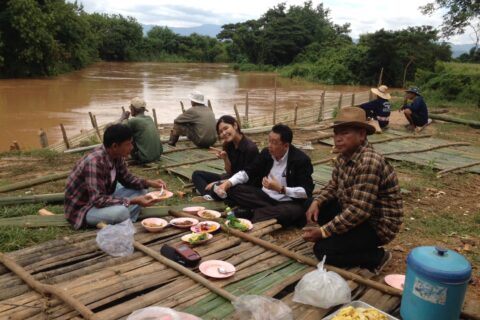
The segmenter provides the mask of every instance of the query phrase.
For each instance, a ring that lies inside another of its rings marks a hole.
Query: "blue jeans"
[[[92,226],[96,226],[100,222],[104,222],[108,224],[115,224],[124,221],[129,218],[134,222],[136,221],[140,212],[141,208],[139,205],[130,205],[128,208],[122,205],[115,205],[112,206],[101,208],[94,207],[89,210],[86,215],[86,221],[88,225]],[[114,196],[125,198],[131,198],[143,195],[147,193],[146,189],[137,190],[129,189],[117,184],[117,187],[113,195]]]

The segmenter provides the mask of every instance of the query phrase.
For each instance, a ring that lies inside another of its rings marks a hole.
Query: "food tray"
[[[322,320],[331,320],[334,316],[338,314],[341,309],[351,306],[355,308],[372,308],[378,311],[387,317],[387,319],[392,320],[400,320],[384,312],[379,309],[372,306],[364,302],[360,301],[356,300],[358,301],[353,301],[349,303],[344,305],[341,307],[335,312],[326,317],[322,318]]]

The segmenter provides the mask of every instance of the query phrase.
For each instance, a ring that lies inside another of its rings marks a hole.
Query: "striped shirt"
[[[391,241],[399,231],[403,218],[403,206],[397,177],[392,167],[383,156],[375,151],[367,141],[348,159],[341,155],[337,158],[332,174],[332,178],[316,199],[321,202],[337,199],[343,211],[329,222],[321,227],[329,234],[340,234],[345,233],[364,222],[368,222],[374,228],[382,243],[385,244]]]
[[[100,146],[82,158],[76,165],[67,179],[65,191],[65,204],[64,206],[66,219],[77,229],[84,227],[86,213],[93,207],[101,208],[116,205],[123,205],[128,207],[130,203],[129,198],[122,198],[113,196],[118,181],[125,187],[138,190],[146,188],[146,181],[132,175],[128,170],[124,158],[111,160],[104,146]]]

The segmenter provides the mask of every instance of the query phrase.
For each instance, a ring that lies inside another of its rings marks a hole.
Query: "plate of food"
[[[148,231],[151,232],[158,232],[163,230],[168,224],[169,223],[165,220],[160,218],[148,218],[141,221],[142,226]]]
[[[175,219],[170,220],[170,224],[176,227],[181,228],[189,228],[197,224],[198,224],[199,221],[197,219],[193,218],[173,218]]]
[[[201,263],[199,267],[200,272],[210,277],[215,278],[226,278],[234,275],[236,271],[235,267],[232,264],[225,261],[217,260],[208,260]]]
[[[221,217],[221,213],[217,211],[208,209],[206,210],[202,210],[197,212],[198,216],[199,216],[206,219],[212,219],[219,218]]]
[[[213,235],[209,233],[205,232],[200,232],[202,233],[195,233],[187,234],[181,237],[181,240],[190,244],[193,245],[203,244],[213,238]]]
[[[191,227],[190,230],[195,233],[207,232],[208,233],[214,232],[220,228],[220,224],[214,221],[205,221],[198,223],[198,224]]]
[[[205,210],[205,207],[199,206],[193,206],[191,207],[187,207],[182,209],[183,212],[192,214],[193,215],[197,214],[200,211]]]
[[[332,314],[326,317],[322,318],[322,320],[342,320],[361,319],[384,320],[398,320],[398,319],[368,304],[361,301],[353,301],[343,306],[338,310]]]
[[[162,190],[158,191],[154,191],[150,192],[145,195],[146,196],[156,201],[159,201],[167,199],[173,196],[173,194],[171,191],[165,190]]]
[[[246,219],[241,218],[237,218],[232,216],[233,217],[228,217],[227,221],[226,219],[226,224],[228,227],[236,229],[242,231],[248,231],[252,229],[253,227],[253,225],[251,221]]]

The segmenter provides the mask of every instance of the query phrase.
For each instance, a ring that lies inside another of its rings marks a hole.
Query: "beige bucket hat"
[[[197,91],[193,91],[193,92],[189,94],[189,99],[193,102],[198,103],[204,105],[205,105],[205,98],[203,94],[201,92]]]
[[[388,92],[388,87],[384,85],[382,85],[377,88],[371,88],[371,92],[380,97],[384,99],[389,100],[391,99],[391,95]]]
[[[145,111],[149,111],[146,108],[146,103],[144,99],[138,97],[134,97],[131,101],[130,106],[137,110],[139,110],[144,109]]]
[[[370,124],[367,120],[365,111],[361,108],[357,107],[342,107],[339,111],[334,121],[332,128],[345,127],[358,127],[366,129],[368,136],[376,132],[376,128]]]

